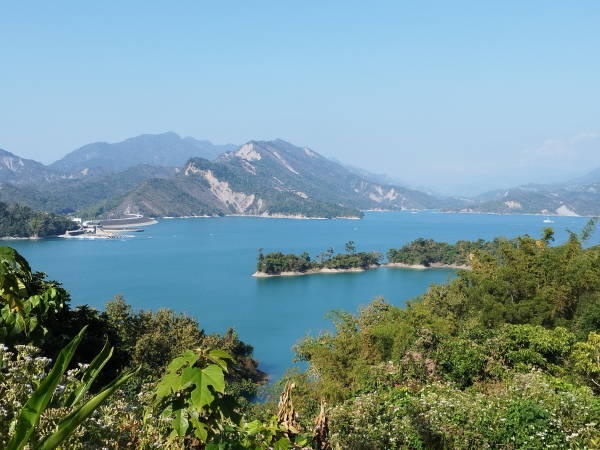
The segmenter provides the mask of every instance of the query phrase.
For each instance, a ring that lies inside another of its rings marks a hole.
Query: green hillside
[[[66,231],[76,229],[77,225],[72,221],[64,217],[55,214],[43,212],[37,212],[26,206],[13,203],[8,204],[0,202],[0,237],[4,238],[9,237],[44,237],[64,234]]]
[[[97,205],[107,200],[122,196],[136,187],[144,180],[149,177],[170,177],[175,173],[175,169],[157,166],[137,165],[120,172],[114,172],[88,180],[84,178],[64,179],[51,183],[47,183],[42,186],[38,185],[16,185],[9,183],[3,183],[0,187],[0,201],[9,202],[15,202],[26,205],[32,208],[61,214],[74,213]],[[117,207],[118,203],[112,207]]]

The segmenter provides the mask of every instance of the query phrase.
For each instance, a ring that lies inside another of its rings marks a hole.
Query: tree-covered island
[[[345,244],[345,253],[333,254],[333,247],[317,255],[313,261],[306,251],[299,255],[276,252],[269,253],[265,256],[262,252],[262,247],[258,251],[256,272],[253,276],[261,277],[268,276],[303,274],[332,271],[361,271],[372,267],[387,266],[426,267],[444,266],[458,268],[469,268],[475,252],[479,252],[498,257],[499,243],[504,242],[512,246],[516,245],[514,240],[506,240],[502,238],[495,238],[492,242],[481,239],[474,241],[461,240],[454,244],[449,244],[445,242],[437,242],[432,239],[419,238],[397,249],[391,248],[386,254],[388,262],[383,264],[383,255],[378,252],[356,252],[354,242],[350,241]]]
[[[356,252],[355,246],[353,241],[349,241],[345,246],[346,253],[333,254],[333,247],[330,246],[326,251],[316,255],[315,260],[312,260],[308,253],[304,252],[299,256],[292,254],[282,254],[281,252],[269,253],[265,256],[262,252],[262,247],[258,251],[256,270],[255,276],[272,276],[279,275],[283,273],[290,274],[301,274],[314,273],[326,271],[338,271],[365,270],[372,266],[378,266],[383,259],[383,255],[377,251],[369,252]]]
[[[432,239],[427,239],[419,238],[406,244],[399,249],[391,248],[387,253],[388,264],[393,265],[418,265],[428,267],[435,265],[442,265],[463,267],[470,266],[473,255],[475,251],[484,252],[496,256],[499,248],[500,238],[496,238],[492,241],[486,241],[482,239],[475,241],[460,240],[454,244],[449,244],[445,242],[437,242]]]

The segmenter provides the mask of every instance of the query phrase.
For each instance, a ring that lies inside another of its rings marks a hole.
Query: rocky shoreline
[[[370,268],[387,267],[393,267],[415,269],[422,269],[441,268],[456,269],[471,270],[470,266],[454,264],[433,263],[429,266],[419,265],[413,265],[401,263],[384,263],[376,265],[372,265],[366,268],[335,269],[325,268],[302,272],[294,271],[275,273],[255,272],[251,277],[262,278],[289,276],[299,276],[322,273],[334,273],[357,272],[363,272]]]
[[[402,263],[385,263],[380,266],[395,267],[417,269],[443,268],[471,270],[471,267],[466,265],[453,264],[433,263],[428,266],[422,265],[413,265]]]
[[[336,269],[322,268],[324,269],[319,269],[302,272],[295,271],[283,272],[268,274],[264,272],[256,272],[251,276],[259,278],[268,277],[293,276],[298,276],[314,274],[321,273],[333,273],[356,272],[363,272],[367,269],[360,268],[340,269]]]

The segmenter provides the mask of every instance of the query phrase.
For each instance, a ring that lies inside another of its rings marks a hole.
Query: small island
[[[378,251],[366,252],[356,252],[354,242],[350,241],[345,244],[346,253],[333,255],[333,247],[311,259],[308,253],[304,251],[301,255],[289,254],[284,254],[280,252],[269,253],[265,256],[262,252],[262,248],[258,249],[256,272],[251,276],[258,277],[291,276],[319,273],[362,272],[370,268],[379,267],[396,267],[417,269],[438,268],[445,268],[471,270],[471,260],[475,252],[482,252],[498,258],[498,251],[501,239],[497,238],[492,241],[486,241],[482,239],[475,241],[461,240],[454,244],[449,244],[445,242],[437,242],[432,239],[419,238],[397,249],[391,248],[386,255],[389,262],[383,263],[384,256]]]
[[[258,252],[256,271],[252,276],[257,277],[288,276],[321,273],[331,273],[357,271],[363,271],[371,267],[375,267],[379,266],[384,257],[382,253],[374,251],[369,253],[365,252],[356,252],[353,240],[345,244],[346,253],[334,255],[332,247],[316,256],[316,260],[312,260],[307,252],[304,252],[299,256],[292,254],[283,254],[280,252],[270,253],[264,256],[261,247]]]

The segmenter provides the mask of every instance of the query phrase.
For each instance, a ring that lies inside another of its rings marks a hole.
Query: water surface
[[[225,332],[228,327],[235,326],[242,340],[254,346],[256,357],[261,360],[261,368],[274,378],[280,376],[292,363],[291,346],[304,335],[331,326],[322,319],[327,310],[342,308],[351,311],[381,295],[394,304],[403,305],[405,300],[424,292],[431,282],[444,282],[453,271],[442,269],[419,270],[395,268],[377,268],[362,273],[318,274],[298,277],[254,278],[257,250],[299,253],[307,250],[312,257],[332,246],[335,252],[343,252],[345,242],[353,240],[358,251],[379,251],[385,254],[390,247],[398,247],[418,237],[430,238],[451,243],[461,239],[491,239],[500,235],[510,238],[526,233],[538,237],[546,217],[467,214],[443,214],[421,211],[415,213],[403,212],[367,212],[363,220],[304,220],[239,217],[179,219],[161,220],[131,240],[78,240],[4,241],[15,248],[31,263],[32,269],[46,271],[49,278],[59,280],[71,293],[73,304],[88,304],[99,309],[118,292],[136,308],[170,307],[193,315],[207,332]],[[577,232],[587,223],[588,218],[556,217],[552,225],[556,231],[556,243],[564,242],[568,237],[565,227]],[[590,245],[599,243],[596,235]]]

